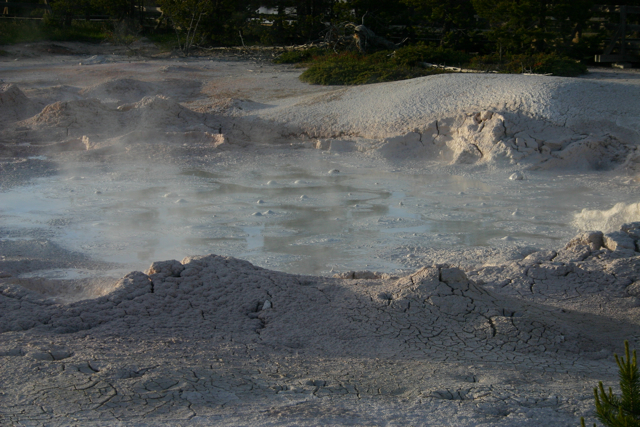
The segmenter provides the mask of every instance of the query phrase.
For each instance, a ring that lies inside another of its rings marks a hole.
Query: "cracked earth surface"
[[[396,276],[365,271],[344,272],[333,277],[295,275],[264,269],[235,258],[212,255],[152,263],[146,272],[131,272],[96,296],[63,303],[42,292],[41,280],[16,279],[19,272],[70,265],[99,270],[108,264],[66,251],[50,242],[0,241],[0,425],[60,425],[418,425],[441,426],[575,426],[580,416],[593,417],[592,387],[600,380],[614,387],[617,380],[613,352],[620,352],[624,338],[637,348],[640,341],[640,223],[631,223],[614,232],[585,232],[555,251],[537,251],[496,264],[464,267],[424,262],[410,274]],[[362,150],[395,157],[446,151],[441,159],[459,164],[493,161],[518,162],[541,169],[562,166],[578,151],[588,160],[600,156],[613,166],[635,171],[634,111],[626,112],[602,134],[577,133],[579,113],[571,113],[564,100],[531,108],[556,128],[534,125],[514,111],[550,92],[561,98],[577,82],[528,80],[521,98],[479,95],[462,117],[452,118],[455,104],[415,131],[414,124],[430,112],[391,113],[381,122],[371,126],[370,115],[349,118],[344,102],[364,89],[309,88],[294,79],[299,71],[254,63],[251,70],[233,75],[239,63],[215,64],[215,71],[197,63],[155,62],[103,56],[68,57],[68,64],[52,64],[30,57],[26,47],[15,57],[30,64],[1,75],[14,83],[3,88],[2,189],[14,187],[30,177],[55,174],[55,165],[28,158],[42,154],[90,161],[112,161],[143,153],[153,159],[244,149],[274,136],[289,145],[294,134],[298,148],[338,151]],[[629,96],[636,96],[635,74],[622,83],[607,75],[607,88],[626,83]],[[602,107],[587,109],[606,121],[612,113]],[[36,84],[50,72],[57,80],[57,85]],[[68,285],[70,294],[87,286],[87,280]],[[322,104],[333,104],[333,113],[313,113]],[[18,253],[31,256],[17,261],[10,256]],[[485,90],[473,83],[471,95]],[[394,84],[402,90],[416,82]]]

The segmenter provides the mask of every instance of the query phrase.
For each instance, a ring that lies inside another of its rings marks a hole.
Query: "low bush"
[[[299,63],[309,67],[301,76],[301,80],[312,84],[333,85],[354,85],[407,79],[446,72],[440,69],[426,67],[425,63],[473,69],[486,72],[491,71],[514,74],[524,73],[549,74],[556,76],[574,77],[587,72],[587,66],[573,59],[553,54],[513,55],[500,58],[496,55],[491,55],[472,57],[466,53],[445,48],[420,45],[402,47],[394,51],[381,51],[368,55],[364,55],[354,52],[333,53],[329,51],[315,48],[299,51],[284,52],[275,62],[280,63]]]
[[[52,19],[44,19],[40,21],[31,20],[17,21],[4,20],[0,26],[0,45],[41,41],[69,41],[98,42],[105,39],[108,36],[103,23],[99,23],[82,21],[73,21],[70,26],[64,26]]]
[[[410,67],[414,67],[419,66],[423,63],[430,63],[439,65],[460,66],[469,62],[471,58],[470,55],[460,51],[456,51],[452,49],[440,47],[433,47],[421,44],[403,47],[396,50],[393,56],[394,62],[398,65]]]
[[[472,59],[469,65],[470,68],[485,71],[496,71],[504,73],[517,74],[522,73],[551,74],[555,76],[574,77],[588,72],[586,65],[573,59],[555,54],[547,54],[541,53],[530,55],[512,55],[500,59],[496,54],[476,57]]]
[[[320,57],[325,55],[329,53],[327,50],[318,48],[308,48],[310,49],[298,50],[286,51],[279,55],[274,61],[275,63],[284,64],[291,64],[306,63],[310,61],[315,57]]]
[[[324,55],[320,57],[314,57],[307,70],[300,76],[301,80],[312,84],[333,85],[356,85],[401,80],[435,74],[444,73],[441,69],[418,67],[412,67],[396,63],[393,58],[391,52],[385,51],[369,55],[363,55],[351,52],[336,54]]]

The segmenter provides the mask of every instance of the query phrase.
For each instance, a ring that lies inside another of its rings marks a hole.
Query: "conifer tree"
[[[625,357],[619,357],[614,355],[619,368],[619,373],[621,396],[614,395],[611,388],[605,392],[602,382],[594,389],[594,393],[597,419],[607,427],[640,427],[640,375],[637,364],[636,351],[633,351],[633,355],[631,358],[628,341],[625,341]],[[585,427],[584,417],[581,421],[582,427]]]

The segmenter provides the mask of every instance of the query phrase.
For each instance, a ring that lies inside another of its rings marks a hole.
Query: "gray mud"
[[[190,425],[285,425],[572,426],[594,417],[593,388],[599,380],[615,388],[617,376],[613,355],[627,338],[635,349],[640,343],[640,225],[637,209],[637,105],[615,112],[607,102],[589,106],[590,88],[601,85],[596,94],[618,92],[633,99],[638,90],[637,73],[597,70],[586,84],[582,79],[546,79],[537,76],[465,77],[463,83],[438,86],[424,79],[362,89],[311,87],[296,80],[300,70],[267,64],[263,56],[241,61],[211,57],[183,59],[162,58],[145,42],[127,52],[115,47],[60,43],[10,47],[1,59],[0,141],[0,425]],[[462,108],[462,99],[428,98],[446,89],[466,91],[470,104]],[[363,104],[379,113],[357,115],[351,103],[375,97]],[[397,94],[412,95],[418,87],[424,104],[412,105]],[[581,225],[600,225],[600,231],[581,230]]]

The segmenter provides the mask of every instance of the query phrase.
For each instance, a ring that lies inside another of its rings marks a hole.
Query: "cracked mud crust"
[[[534,425],[548,419],[566,426],[578,415],[589,414],[592,383],[597,379],[615,382],[614,368],[605,364],[624,338],[637,342],[640,334],[637,281],[640,255],[632,249],[608,249],[602,242],[625,238],[635,242],[640,224],[631,224],[608,236],[594,233],[579,236],[561,250],[537,252],[505,266],[466,272],[447,265],[428,266],[404,277],[375,278],[375,274],[353,273],[344,279],[291,275],[255,267],[246,261],[213,255],[153,263],[147,273],[130,272],[105,296],[69,304],[58,304],[18,285],[1,285],[2,374],[6,385],[1,396],[3,423],[67,425],[71,419],[83,424],[116,421],[146,425],[199,424],[313,425],[323,423],[380,425],[391,420],[404,424],[461,425],[470,417],[479,425]],[[439,422],[445,415],[453,424]]]
[[[437,249],[405,246],[413,272],[396,276],[365,271],[342,272],[334,277],[294,275],[262,268],[237,258],[209,255],[152,263],[148,270],[110,277],[116,266],[55,243],[53,230],[66,226],[64,217],[36,227],[0,229],[0,426],[226,425],[287,426],[348,425],[508,426],[576,426],[580,416],[593,419],[593,388],[599,380],[614,388],[618,381],[613,355],[627,338],[635,349],[640,343],[640,224],[631,222],[613,231],[583,233],[556,250],[452,248],[444,253]],[[610,170],[637,184],[640,73],[594,70],[588,78],[568,79],[533,76],[447,75],[365,87],[318,87],[298,82],[299,69],[269,64],[257,57],[247,60],[161,57],[145,42],[128,50],[107,46],[60,43],[12,46],[0,60],[0,197],[36,178],[46,179],[64,173],[65,161],[95,167],[140,159],[152,164],[185,166],[186,171],[213,158],[296,150],[337,155],[348,152],[420,166],[424,160],[437,161],[444,167],[517,170]],[[37,274],[58,268],[85,270],[87,276],[64,280]]]

